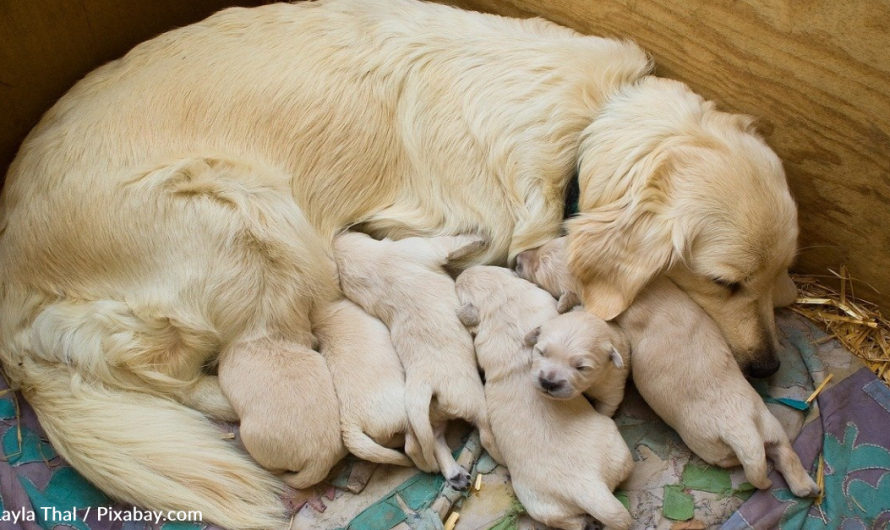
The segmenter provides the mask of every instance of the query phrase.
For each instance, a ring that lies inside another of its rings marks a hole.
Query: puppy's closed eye
[[[742,286],[741,282],[732,281],[721,278],[711,278],[712,282],[728,290],[730,294],[734,294],[740,290]]]

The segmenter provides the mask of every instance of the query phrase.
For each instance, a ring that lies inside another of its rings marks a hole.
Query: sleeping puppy
[[[597,412],[612,417],[623,399],[625,386],[630,370],[630,348],[625,336],[616,325],[607,323],[582,309],[563,314],[544,323],[533,331],[538,335],[533,365],[532,376],[539,389],[551,398],[560,399],[575,398],[583,392],[594,401]]]
[[[411,459],[393,449],[403,438],[409,449],[409,455],[413,452],[420,456],[415,440],[409,432],[405,401],[405,374],[391,340],[388,328],[378,319],[369,315],[354,303],[344,299],[319,310],[313,322],[313,330],[319,342],[319,351],[325,359],[332,375],[340,406],[340,421],[344,444],[353,455],[372,462],[408,466],[414,465]],[[420,467],[429,467],[421,461]]]
[[[779,422],[767,409],[761,398],[745,379],[717,325],[692,299],[665,277],[648,286],[628,309],[618,317],[617,321],[630,340],[633,350],[633,378],[639,392],[656,413],[681,436],[690,449],[709,463],[725,467],[741,464],[749,481],[760,490],[769,488],[767,456],[771,458],[795,495],[803,497],[816,495],[821,491],[804,469]]]
[[[406,374],[406,403],[409,423],[416,436],[429,471],[440,470],[452,488],[464,489],[469,485],[470,474],[455,461],[445,440],[447,420],[459,418],[472,422],[479,428],[482,443],[494,459],[500,461],[487,420],[482,382],[477,368],[472,339],[457,315],[459,308],[454,282],[442,267],[485,248],[485,240],[476,236],[448,236],[377,241],[364,234],[347,232],[336,238],[334,245],[342,291],[353,301],[386,324]]]
[[[252,457],[266,469],[279,474],[285,483],[296,489],[308,488],[325,479],[332,468],[346,453],[341,437],[338,403],[331,374],[320,354],[300,344],[274,339],[260,339],[232,345],[220,354],[219,377],[224,392],[241,421],[240,433],[243,444]]]
[[[517,257],[515,267],[516,272],[520,277],[536,284],[558,299],[557,311],[564,313],[576,306],[581,305],[580,292],[580,285],[572,275],[568,268],[565,255],[566,237],[561,237],[552,240],[540,247],[520,253]]]
[[[457,280],[458,295],[462,303],[461,318],[474,333],[478,360],[486,376],[485,391],[490,421],[506,464],[510,471],[514,490],[531,517],[553,527],[568,530],[583,530],[592,515],[610,529],[629,529],[632,523],[631,515],[611,493],[629,475],[633,466],[633,459],[614,422],[597,412],[581,395],[561,400],[549,399],[542,394],[531,377],[536,333],[529,331],[557,317],[555,302],[549,294],[503,268],[476,266],[465,271]],[[551,347],[559,346],[554,339]]]
[[[693,300],[668,279],[658,279],[643,291],[630,307],[616,319],[629,340],[633,354],[632,374],[637,389],[654,411],[679,433],[691,450],[710,463],[727,468],[742,463],[749,481],[758,488],[768,488],[766,455],[772,459],[797,496],[817,495],[819,489],[803,468],[780,425],[744,377],[717,325]],[[537,260],[533,254],[525,259],[520,275],[552,289],[551,294],[560,295],[574,288],[570,275],[565,274],[565,262],[556,251],[548,260]],[[563,243],[555,239],[537,251],[549,251]],[[689,352],[683,355],[673,354],[680,347]]]

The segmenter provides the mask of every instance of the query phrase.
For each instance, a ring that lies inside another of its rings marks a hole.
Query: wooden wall
[[[0,184],[21,142],[43,113],[79,79],[98,66],[123,55],[135,45],[167,30],[199,20],[220,9],[234,5],[255,5],[268,2],[259,0],[0,0]]]
[[[658,63],[658,74],[682,80],[727,109],[759,116],[762,130],[785,162],[790,182],[800,206],[801,252],[796,268],[803,273],[824,274],[844,263],[855,277],[875,287],[876,292],[860,284],[857,293],[890,309],[890,2],[883,0],[848,2],[824,0],[450,0],[464,7],[518,16],[540,15],[586,33],[633,38],[650,51]],[[99,64],[122,55],[135,44],[172,27],[190,23],[231,4],[260,4],[265,0],[146,0],[139,2],[116,0],[0,0],[0,175],[4,173],[22,139],[43,112],[79,78]]]
[[[827,0],[457,0],[450,3],[473,9],[515,16],[541,16],[585,33],[634,39],[654,55],[658,75],[679,79],[726,109],[756,115],[767,139],[784,161],[790,184],[800,208],[801,250],[795,269],[800,272],[822,275],[844,263],[858,280],[856,294],[879,304],[890,313],[890,3],[886,0],[837,1]]]

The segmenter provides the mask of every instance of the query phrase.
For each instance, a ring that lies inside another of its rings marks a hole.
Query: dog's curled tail
[[[414,377],[408,376],[406,383],[406,410],[410,426],[413,430],[418,443],[421,449],[423,458],[430,467],[432,472],[438,472],[439,468],[435,455],[436,438],[430,421],[430,408],[433,395],[433,390],[429,384]]]
[[[352,454],[362,459],[372,462],[410,467],[414,465],[410,458],[396,450],[381,446],[365,433],[357,424],[344,422],[342,432],[344,444]]]
[[[60,366],[53,367],[26,360],[24,368],[27,376],[22,387],[23,394],[33,407],[49,439],[59,453],[92,483],[115,498],[148,509],[166,513],[170,511],[200,511],[202,520],[234,530],[282,528],[285,523],[285,511],[279,497],[283,485],[221,438],[221,433],[199,413],[172,401],[146,394],[84,383],[71,368]]]

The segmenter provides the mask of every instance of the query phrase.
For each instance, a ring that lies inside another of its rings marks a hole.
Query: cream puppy
[[[320,354],[302,345],[269,339],[262,339],[234,345],[220,353],[219,380],[223,391],[241,420],[240,432],[243,445],[258,463],[272,472],[282,474],[281,479],[293,488],[302,489],[312,486],[326,478],[331,469],[346,453],[341,437],[337,399],[331,374]]]
[[[691,450],[710,463],[726,467],[742,464],[749,481],[758,488],[764,489],[772,485],[767,476],[767,455],[773,460],[795,494],[799,496],[817,495],[819,489],[803,468],[780,425],[744,377],[717,325],[693,300],[669,280],[659,279],[649,286],[617,320],[630,342],[633,353],[632,375],[637,389],[654,411],[679,433]],[[521,276],[546,287],[553,295],[560,296],[576,287],[558,249],[564,245],[564,238],[559,238],[528,254],[518,272]],[[674,353],[681,347],[684,353]]]
[[[405,374],[390,337],[389,329],[378,319],[369,315],[353,302],[345,299],[323,308],[313,322],[313,330],[319,342],[319,350],[325,359],[332,375],[340,406],[340,420],[344,444],[354,456],[374,462],[406,466],[414,465],[412,459],[391,448],[405,441],[410,453],[416,453],[420,458],[419,449],[409,429],[405,401]],[[422,460],[420,467],[426,467]]]
[[[537,284],[558,299],[557,311],[563,313],[582,303],[580,297],[580,285],[572,275],[568,268],[565,255],[566,237],[561,237],[552,240],[540,247],[520,253],[517,257],[515,268],[516,272],[520,277]]]
[[[614,414],[624,397],[624,391],[631,364],[630,348],[626,338],[616,325],[607,323],[582,309],[563,314],[544,323],[530,332],[528,340],[535,343],[532,376],[539,389],[550,397],[557,399],[569,399],[577,397],[582,392],[595,401],[595,407],[598,412],[610,417]]]
[[[639,392],[656,413],[678,432],[689,448],[709,463],[725,467],[741,464],[749,481],[758,489],[769,488],[767,456],[771,458],[796,496],[816,496],[820,490],[804,469],[779,422],[768,410],[761,399],[744,377],[717,325],[692,299],[668,279],[659,279],[645,289],[635,301],[617,320],[633,346],[633,378]]]
[[[519,278],[505,268],[477,266],[467,270],[457,278],[458,296],[464,304],[460,317],[475,334],[477,358],[486,375],[485,391],[490,421],[510,474],[517,496],[532,517],[552,527],[568,530],[583,530],[591,515],[611,529],[628,529],[632,523],[630,514],[612,494],[613,489],[630,474],[633,464],[632,456],[613,421],[598,412],[581,396],[560,400],[549,399],[542,394],[531,377],[535,333],[528,331],[557,317],[555,302],[546,292]]]
[[[464,489],[469,485],[470,475],[454,459],[445,440],[445,428],[448,419],[461,418],[478,425],[483,445],[496,460],[500,460],[487,420],[482,382],[477,368],[472,339],[457,315],[459,308],[454,282],[442,267],[486,247],[484,240],[476,236],[449,236],[377,241],[364,234],[348,232],[337,237],[334,244],[341,286],[347,296],[369,313],[381,319],[390,329],[392,341],[406,372],[406,400],[409,423],[416,435],[429,470],[440,470],[453,488]]]

